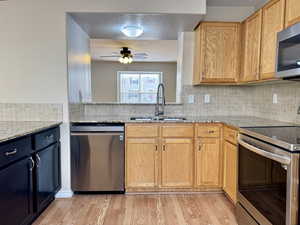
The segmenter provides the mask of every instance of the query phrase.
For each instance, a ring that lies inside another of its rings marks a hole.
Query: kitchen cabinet
[[[126,131],[126,191],[144,191],[163,190],[179,188],[192,188],[193,184],[193,148],[194,128],[193,124],[165,124],[159,125],[149,123],[151,124],[126,124]]]
[[[14,225],[24,225],[31,224],[34,219],[38,217],[41,212],[50,204],[61,185],[60,176],[60,160],[59,127],[50,129],[5,142],[0,144],[0,184],[1,188],[0,195],[0,218],[1,224]]]
[[[158,144],[157,139],[153,138],[127,138],[126,141],[126,188],[155,188],[157,185],[157,168]]]
[[[0,194],[0,218],[1,224],[10,225],[19,225],[28,224],[32,219],[34,215],[33,208],[33,178],[32,174],[33,162],[31,157],[27,157],[1,170],[0,171],[0,185],[1,189]]]
[[[162,176],[161,181],[161,187],[175,188],[179,188],[192,187],[193,185],[193,138],[166,138],[162,140],[161,167],[161,172]],[[175,130],[178,128],[174,127],[172,128]]]
[[[54,193],[56,193],[60,187],[60,157],[59,144],[55,143],[44,149],[38,152],[34,155],[36,163],[36,207],[37,211],[42,211],[54,198]]]
[[[220,124],[213,125],[209,124],[196,124],[195,131],[196,129],[195,150],[195,174],[196,178],[195,185],[196,187],[217,188],[221,188],[222,176],[222,162],[221,157],[222,159],[222,154],[220,142],[221,130],[222,125]]]
[[[240,23],[222,22],[202,22],[196,30],[196,45],[194,59],[194,78],[193,82],[195,85],[203,83],[234,83],[238,81],[240,70],[239,51],[240,53]]]
[[[300,1],[298,0],[286,0],[285,17],[285,27],[288,27],[297,23],[300,22]]]
[[[258,11],[245,20],[244,27],[244,35],[243,40],[244,40],[242,49],[244,49],[243,56],[244,57],[242,57],[244,61],[242,65],[243,65],[241,77],[241,81],[246,82],[257,81],[261,78],[259,77],[260,67],[260,59],[261,37],[262,15],[262,10],[258,10]]]
[[[272,0],[262,8],[262,28],[261,47],[261,51],[260,74],[260,79],[268,79],[275,78],[276,51],[277,46],[277,33],[284,29],[284,22],[285,4],[285,0]]]
[[[221,187],[221,153],[220,142],[219,138],[199,138],[196,142],[196,147],[195,151],[196,159],[196,186]]]
[[[235,205],[237,201],[237,181],[238,159],[238,153],[237,140],[237,136],[238,132],[234,129],[226,126],[224,128],[224,142],[223,146],[224,152],[224,169],[223,186],[223,190],[232,201]]]

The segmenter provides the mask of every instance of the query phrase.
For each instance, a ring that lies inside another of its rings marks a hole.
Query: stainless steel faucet
[[[157,92],[157,96],[155,110],[155,116],[159,116],[157,117],[164,115],[165,98],[165,88],[163,83],[160,83],[158,86]]]

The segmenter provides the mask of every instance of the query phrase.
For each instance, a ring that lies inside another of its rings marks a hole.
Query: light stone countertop
[[[217,122],[221,122],[238,128],[249,127],[256,127],[279,126],[297,126],[298,124],[291,123],[272,120],[262,118],[245,116],[205,116],[193,117],[185,116],[186,120],[182,121],[146,121],[138,120],[140,121],[130,120],[130,116],[97,116],[77,115],[73,115],[71,119],[71,123],[182,123],[182,122],[186,123]]]
[[[16,138],[20,137],[37,132],[57,126],[61,124],[61,122],[55,121],[0,121],[0,143],[6,141]]]

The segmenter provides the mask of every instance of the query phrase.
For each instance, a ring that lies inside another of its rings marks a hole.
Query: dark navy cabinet
[[[27,157],[5,168],[0,171],[0,218],[1,224],[10,225],[19,225],[28,224],[32,220],[34,215],[33,208],[33,178],[32,174],[33,164],[30,157]]]
[[[24,225],[31,224],[39,215],[54,199],[55,195],[61,187],[60,162],[60,153],[59,128],[57,127],[10,141],[8,142],[0,143],[0,225]]]

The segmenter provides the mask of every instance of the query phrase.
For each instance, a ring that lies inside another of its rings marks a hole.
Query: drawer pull
[[[39,167],[40,165],[41,160],[38,154],[36,154],[37,160],[36,166]]]
[[[165,145],[163,145],[163,151],[166,151]]]
[[[31,167],[28,169],[31,171],[33,171],[35,164],[33,159],[31,158],[33,157],[30,157]]]
[[[53,139],[54,135],[52,133],[51,135],[47,135],[46,138],[47,140],[52,139]]]
[[[210,134],[215,133],[213,132],[215,131],[211,130],[207,132]]]
[[[12,150],[14,151],[5,152],[5,155],[8,156],[15,155],[17,153],[17,149]]]

